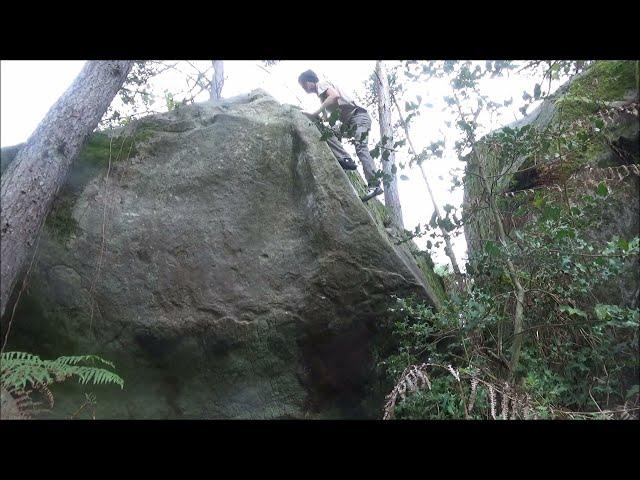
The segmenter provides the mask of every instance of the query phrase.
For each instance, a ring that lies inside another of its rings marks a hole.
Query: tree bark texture
[[[210,100],[216,100],[222,98],[221,94],[224,83],[224,65],[222,60],[212,60],[213,68],[214,70],[210,90]]]
[[[27,257],[35,242],[38,232],[48,213],[55,195],[65,179],[72,162],[96,127],[129,73],[134,61],[88,61],[72,84],[51,108],[2,176],[1,183],[0,229],[1,233],[1,315],[5,310],[12,290],[22,270],[27,264]]]
[[[445,252],[452,264],[452,268],[460,286],[462,287],[465,283],[462,275],[451,243],[450,236],[446,230],[442,227],[440,227],[445,243]],[[438,220],[438,224],[442,225],[443,220],[434,195],[427,177],[424,171],[422,164],[418,163],[425,184],[435,213]],[[417,153],[414,147],[409,134],[408,126],[404,119],[400,108],[394,96],[391,97],[398,112],[405,134],[409,147],[410,152],[413,156],[417,156]]]
[[[382,160],[383,171],[385,175],[384,184],[384,189],[385,205],[389,211],[392,223],[399,229],[404,230],[404,226],[401,206],[399,196],[397,178],[393,167],[395,164],[395,154],[393,151],[393,134],[391,116],[391,105],[388,80],[385,68],[381,61],[376,61],[376,75],[378,80],[376,89],[377,95],[380,130],[381,139],[386,140],[381,145],[383,153],[386,149],[389,153],[387,160]]]

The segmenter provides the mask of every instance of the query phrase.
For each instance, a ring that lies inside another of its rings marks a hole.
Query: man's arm
[[[328,87],[326,91],[327,93],[327,97],[322,103],[319,109],[312,114],[314,116],[319,116],[322,111],[323,111],[328,107],[337,103],[339,98],[341,97],[337,90],[332,87]]]

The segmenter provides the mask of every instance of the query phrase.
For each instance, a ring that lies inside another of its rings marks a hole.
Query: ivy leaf
[[[440,228],[447,232],[452,232],[455,228],[455,226],[451,221],[449,217],[446,217],[439,222],[438,223],[440,227]]]
[[[586,319],[587,318],[587,314],[583,311],[578,308],[575,308],[568,305],[563,305],[560,307],[560,311],[563,312],[567,313],[570,315],[577,315]]]
[[[331,114],[328,120],[329,123],[332,127],[338,121],[340,114],[339,110],[337,109],[336,108]]]
[[[558,208],[551,205],[549,205],[545,204],[543,207],[542,218],[546,220],[557,220],[560,218],[561,210]],[[561,237],[556,237],[559,238],[563,238]]]
[[[500,251],[495,242],[491,241],[487,241],[484,248],[486,253],[490,256],[496,256],[498,255]]]
[[[536,192],[535,195],[533,203],[535,207],[540,208],[543,206],[544,202],[544,198],[540,192]]]
[[[443,100],[450,106],[454,105],[456,102],[457,101],[453,98],[455,97],[445,96],[444,95]]]
[[[403,174],[401,176],[400,174],[400,179],[404,181],[410,180],[409,179],[409,177]]]
[[[626,239],[622,238],[618,240],[617,245],[622,249],[620,250],[627,251],[629,248],[629,243]]]
[[[608,193],[608,190],[606,184],[603,182],[601,182],[598,186],[596,191],[597,195],[605,197]]]
[[[639,384],[635,384],[628,390],[626,395],[625,398],[627,400],[631,399],[637,395],[638,395],[640,388]]]
[[[605,320],[611,315],[612,307],[611,305],[599,304],[597,304],[594,309],[594,311],[598,320],[603,321]]]
[[[435,212],[433,212],[432,216],[429,222],[429,224],[432,228],[436,228],[437,226],[437,216]]]
[[[537,99],[541,96],[541,88],[540,84],[536,84],[534,88],[534,98]]]

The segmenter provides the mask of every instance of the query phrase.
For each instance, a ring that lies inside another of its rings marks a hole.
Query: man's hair
[[[317,83],[319,80],[316,74],[312,70],[308,70],[302,73],[301,73],[298,79],[298,82],[301,83],[306,82],[310,82]]]

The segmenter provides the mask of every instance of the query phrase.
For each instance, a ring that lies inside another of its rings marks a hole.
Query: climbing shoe
[[[373,191],[362,197],[361,198],[362,202],[366,202],[372,198],[379,195],[383,193],[383,191],[381,187],[380,186],[376,186]]]
[[[355,170],[357,169],[357,165],[352,159],[348,158],[344,158],[338,160],[343,169],[348,170]]]

